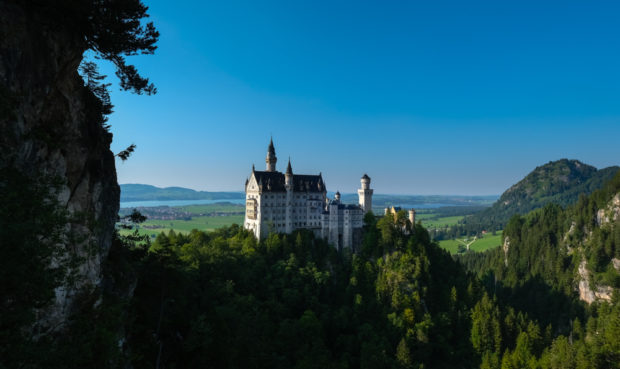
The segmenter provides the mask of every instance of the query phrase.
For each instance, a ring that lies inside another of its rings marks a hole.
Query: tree
[[[126,57],[139,54],[153,54],[156,49],[156,44],[159,34],[151,21],[143,25],[143,20],[148,18],[147,7],[139,0],[85,0],[81,1],[61,0],[52,2],[32,0],[11,0],[11,2],[40,18],[41,22],[66,30],[79,42],[79,46],[83,52],[89,50],[95,53],[95,57],[112,62],[116,68],[116,74],[120,81],[120,85],[123,90],[130,90],[138,94],[144,93],[148,95],[156,93],[156,88],[148,79],[140,75],[135,66],[126,63]]]
[[[472,311],[472,317],[471,340],[474,349],[481,354],[487,353],[500,352],[502,341],[500,325],[500,315],[499,310],[494,301],[485,293],[480,301],[476,305]]]
[[[0,337],[0,367],[18,367],[26,358],[33,350],[29,337],[31,326],[36,320],[36,309],[41,309],[50,303],[54,297],[54,289],[62,283],[67,271],[67,266],[62,257],[62,243],[67,215],[65,211],[61,210],[54,196],[55,180],[47,178],[32,178],[12,168],[0,168],[0,240]]]

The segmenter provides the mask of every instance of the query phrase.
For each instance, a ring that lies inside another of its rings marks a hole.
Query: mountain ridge
[[[481,212],[466,218],[463,223],[490,229],[498,230],[503,228],[512,215],[519,214],[524,214],[550,203],[555,203],[562,206],[566,206],[575,203],[581,194],[587,195],[602,187],[604,183],[612,178],[620,169],[617,165],[599,169],[578,160],[561,159],[556,161],[552,161],[537,167],[518,182],[505,191],[493,205]]]
[[[192,189],[175,186],[169,187],[157,187],[152,185],[142,184],[120,184],[121,191],[120,202],[136,201],[165,200],[222,200],[243,198],[243,192],[223,192],[197,191]]]

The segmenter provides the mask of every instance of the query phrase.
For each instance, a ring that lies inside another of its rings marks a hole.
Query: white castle
[[[326,186],[321,174],[315,175],[305,175],[293,174],[290,158],[285,174],[276,170],[277,159],[272,139],[268,148],[265,171],[257,171],[252,166],[252,172],[245,185],[246,205],[244,228],[253,232],[258,239],[266,238],[269,233],[290,233],[296,229],[307,229],[313,231],[316,236],[326,239],[339,250],[343,248],[351,248],[355,250],[360,243],[364,216],[371,209],[373,191],[370,187],[370,178],[365,173],[361,180],[361,187],[358,191],[359,205],[341,204],[340,193],[336,193],[333,200],[328,200]]]

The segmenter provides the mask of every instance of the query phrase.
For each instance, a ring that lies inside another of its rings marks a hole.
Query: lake
[[[461,204],[455,204],[435,203],[420,203],[416,204],[396,204],[392,206],[395,206],[400,207],[404,209],[411,209],[409,208],[418,209],[433,209],[442,207],[455,206],[464,206]]]
[[[140,201],[120,202],[120,208],[136,208],[140,207],[175,206],[202,205],[220,203],[228,203],[244,205],[246,200],[242,198],[240,199],[231,199],[209,200],[158,200]],[[405,209],[413,208],[416,209],[429,209],[447,206],[459,206],[453,204],[431,203],[420,203],[418,204],[401,204],[395,205]]]

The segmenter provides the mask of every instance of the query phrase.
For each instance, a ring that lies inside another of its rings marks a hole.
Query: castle
[[[384,210],[385,215],[391,214],[394,218],[395,220],[397,216],[399,211],[403,210],[405,210],[400,207],[390,206],[392,207],[386,207]],[[416,213],[415,209],[412,208],[407,211],[408,217],[408,219],[412,225],[415,225],[415,219]]]
[[[315,175],[307,175],[293,174],[290,158],[285,173],[276,171],[277,159],[272,139],[267,150],[266,171],[256,171],[253,165],[251,174],[245,183],[246,205],[244,228],[253,232],[258,239],[265,238],[270,233],[290,233],[297,229],[308,229],[317,236],[325,239],[339,250],[346,248],[356,249],[361,242],[361,237],[364,215],[371,210],[373,191],[370,187],[370,178],[365,173],[361,180],[361,187],[358,191],[359,205],[341,203],[340,192],[336,193],[334,199],[328,201],[326,186],[321,174]]]

